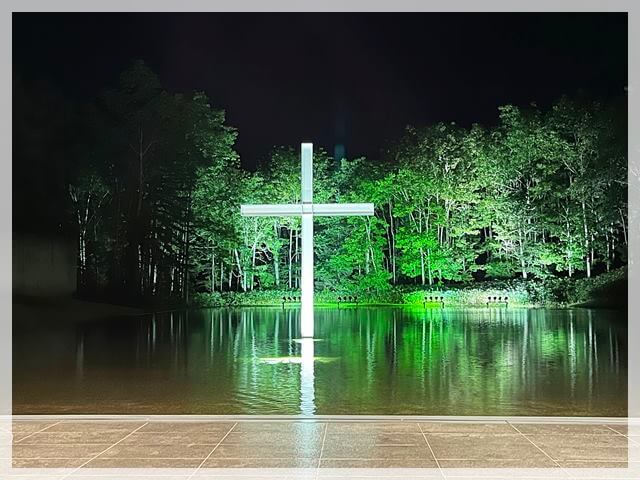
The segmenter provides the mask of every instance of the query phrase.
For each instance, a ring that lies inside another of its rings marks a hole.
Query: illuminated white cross
[[[314,304],[313,293],[314,289],[313,224],[313,216],[365,216],[374,214],[374,207],[373,203],[313,204],[313,144],[304,142],[301,146],[301,203],[297,204],[241,205],[241,216],[302,216],[301,247],[302,252],[301,263],[301,336],[306,339],[314,336]]]

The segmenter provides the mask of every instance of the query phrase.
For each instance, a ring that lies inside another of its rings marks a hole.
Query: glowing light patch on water
[[[301,364],[306,361],[301,357],[294,357],[290,356],[288,357],[263,357],[259,358],[259,363],[270,364]],[[337,357],[314,357],[313,360],[316,363],[327,363],[335,361],[339,358]]]
[[[302,364],[302,357],[274,357],[272,358],[261,358],[259,363],[272,364]]]

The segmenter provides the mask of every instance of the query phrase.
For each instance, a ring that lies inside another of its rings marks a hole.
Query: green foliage
[[[493,282],[484,282],[479,285],[461,287],[439,290],[418,290],[407,293],[403,295],[403,303],[415,305],[423,305],[424,299],[431,296],[443,297],[445,306],[486,306],[488,301],[488,297],[508,297],[508,302],[510,306],[530,306],[534,304],[529,295],[524,282],[518,281],[505,282],[495,281]]]
[[[374,202],[374,217],[322,217],[315,220],[316,290],[330,302],[342,292],[372,302],[415,303],[428,292],[441,291],[454,304],[482,304],[485,296],[509,296],[515,304],[573,303],[587,297],[602,276],[626,263],[628,237],[626,187],[626,126],[619,106],[562,98],[546,112],[536,107],[501,106],[499,124],[491,129],[442,123],[418,128],[411,127],[384,152],[378,163],[364,158],[335,160],[321,149],[314,152],[314,199],[318,202]],[[175,95],[164,90],[158,77],[140,61],[124,72],[117,85],[86,109],[87,118],[74,151],[78,164],[68,189],[72,219],[80,247],[79,273],[84,292],[100,291],[139,302],[236,304],[258,302],[277,303],[279,295],[298,290],[300,283],[300,218],[240,217],[242,203],[291,203],[300,202],[300,164],[298,147],[276,147],[254,173],[243,170],[234,148],[237,132],[226,124],[224,111],[213,108],[205,94]]]
[[[602,292],[627,281],[627,268],[620,268],[592,279],[551,278],[526,281],[522,279],[499,280],[479,282],[472,284],[429,289],[408,286],[390,287],[387,281],[380,281],[380,288],[366,288],[367,283],[371,281],[376,285],[375,279],[369,279],[363,283],[345,285],[339,289],[318,291],[315,295],[315,302],[320,305],[327,304],[337,304],[339,297],[356,296],[359,304],[402,304],[424,307],[425,297],[443,297],[445,306],[467,306],[486,307],[489,297],[508,297],[508,305],[514,307],[549,306],[565,306],[587,302]],[[194,296],[194,304],[204,307],[217,306],[235,306],[282,305],[283,297],[300,297],[300,290],[254,290],[250,292],[199,293]],[[426,308],[439,307],[439,302],[427,302]]]

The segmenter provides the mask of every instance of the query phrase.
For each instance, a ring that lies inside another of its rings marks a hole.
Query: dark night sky
[[[623,96],[627,77],[627,14],[220,14],[13,14],[14,71],[27,80],[47,80],[69,97],[85,101],[117,82],[117,75],[135,59],[144,59],[158,74],[169,92],[206,91],[215,106],[226,109],[229,124],[239,129],[238,148],[245,166],[251,167],[275,145],[293,145],[310,140],[333,153],[335,144],[345,143],[348,157],[363,155],[375,157],[387,141],[398,138],[406,124],[418,125],[450,120],[467,126],[475,122],[492,125],[497,119],[497,106],[507,103],[525,105],[533,101],[544,107],[563,94],[575,95],[580,89],[600,98]]]

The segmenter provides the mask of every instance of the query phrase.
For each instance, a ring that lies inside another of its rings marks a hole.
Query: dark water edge
[[[15,414],[73,413],[114,414],[258,414],[519,415],[627,416],[627,344],[626,316],[611,310],[563,309],[428,309],[377,307],[317,309],[317,340],[310,349],[298,341],[298,309],[273,308],[208,309],[55,324],[45,317],[27,327],[14,323],[14,379],[13,398]]]

